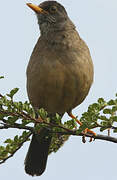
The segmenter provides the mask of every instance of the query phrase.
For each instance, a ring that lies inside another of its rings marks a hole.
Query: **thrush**
[[[76,30],[75,26],[68,16],[68,15],[64,7],[59,3],[55,1],[46,1],[37,6],[30,3],[27,4],[36,14],[40,30],[40,36],[35,46],[30,59],[27,69],[27,91],[29,99],[31,103],[35,110],[40,108],[44,108],[47,111],[50,118],[54,117],[57,112],[61,117],[62,117],[66,111],[70,116],[74,118],[72,114],[72,109],[81,104],[88,94],[93,81],[93,65],[89,50],[85,42],[81,39],[79,34]],[[35,175],[39,176],[43,173],[46,167],[47,158],[52,136],[50,135],[48,129],[42,128],[39,133],[40,134],[33,135],[32,139],[25,161],[25,170],[28,174],[33,176]],[[81,126],[82,123],[79,122]]]

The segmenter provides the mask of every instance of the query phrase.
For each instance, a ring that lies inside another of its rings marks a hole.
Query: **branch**
[[[24,126],[20,124],[16,123],[15,122],[12,126],[12,124],[6,124],[8,123],[4,124],[6,123],[0,123],[2,126],[0,126],[0,129],[7,129],[11,128],[22,129],[28,130],[32,132],[33,134],[34,132],[34,128],[29,126]],[[5,121],[7,122],[6,119]]]
[[[53,132],[53,136],[60,135],[71,135],[80,136],[84,137],[84,136],[96,139],[109,141],[112,142],[117,143],[117,138],[109,136],[98,134],[95,136],[92,134],[85,134],[80,132],[84,132],[87,127],[90,129],[96,128],[100,128],[100,132],[109,128],[113,129],[114,132],[117,132],[117,127],[113,127],[113,123],[117,121],[117,115],[116,117],[117,107],[117,99],[106,102],[103,98],[99,98],[97,103],[95,103],[89,106],[88,111],[83,114],[80,120],[84,126],[81,126],[80,129],[75,129],[76,125],[75,126],[74,120],[67,121],[67,122],[63,124],[59,124],[53,123],[48,121],[47,114],[44,110],[42,111],[38,111],[38,115],[39,114],[41,118],[35,118],[35,115],[33,114],[34,110],[33,109],[30,105],[29,103],[15,102],[13,100],[13,93],[16,93],[17,89],[13,89],[15,90],[11,90],[10,94],[8,96],[12,99],[10,100],[9,100],[1,94],[0,93],[1,103],[2,105],[0,110],[0,114],[4,114],[2,115],[7,119],[2,119],[0,120],[4,123],[1,123],[0,129],[4,129],[13,128],[29,130],[32,133],[37,133],[37,129],[34,128],[36,127],[31,127],[27,125],[22,123],[20,124],[16,123],[17,120],[13,123],[8,121],[9,120],[9,116],[14,117],[16,117],[16,119],[22,119],[25,123],[25,120],[28,121],[27,124],[31,122],[35,124],[35,123],[39,123],[39,128],[42,127],[49,129],[52,134]],[[59,122],[59,117],[55,117],[55,122]],[[108,119],[107,117],[108,113],[110,117]]]
[[[56,124],[53,124],[53,123],[48,123],[48,122],[46,122],[44,119],[41,118],[33,118],[29,114],[26,114],[27,113],[21,112],[20,114],[18,111],[17,113],[15,112],[14,114],[13,112],[9,112],[10,111],[4,110],[3,112],[1,109],[0,112],[1,114],[7,114],[7,115],[15,116],[20,118],[27,119],[27,120],[32,120],[33,122],[40,123],[40,124],[44,124],[50,126],[50,127],[58,127],[58,128],[61,128],[67,131],[69,131],[70,130],[64,127]],[[26,126],[21,128],[21,125],[16,123],[13,125],[14,127],[11,126],[11,128],[27,129],[27,130],[30,130],[29,127],[28,128]],[[1,120],[4,121],[6,123],[8,122],[6,120]],[[10,125],[9,125],[9,128],[10,128]],[[16,124],[16,126],[14,126]],[[32,128],[31,128],[32,131]],[[2,129],[3,129],[3,128]]]
[[[103,135],[99,134],[98,133],[96,137],[93,138],[96,139],[109,141],[115,143],[117,143],[117,138],[110,136]],[[88,137],[89,137],[89,136],[88,135]]]
[[[11,154],[5,158],[0,162],[0,164],[4,163],[6,160],[12,157],[13,157],[13,156],[23,145],[32,134],[32,132],[29,133],[29,134],[18,146],[12,153],[13,154]]]
[[[71,130],[62,126],[51,123],[45,123],[52,128],[53,127],[57,127],[64,130],[64,132],[50,131],[50,133],[52,133],[62,135],[69,135],[80,136],[84,136],[96,139],[108,141],[112,142],[117,143],[117,138],[110,136],[109,136],[98,134],[95,136],[94,136],[91,134],[86,133],[88,134],[80,133],[79,135],[76,130]],[[31,131],[31,133],[35,133],[34,128],[29,126],[22,127],[22,125],[17,123],[12,124],[14,125],[3,124],[3,126],[0,126],[0,129],[5,129],[12,128],[23,129]],[[36,120],[35,118],[36,122],[40,123],[40,120],[39,122],[37,118]]]
[[[69,135],[78,136],[82,136],[83,138],[83,136],[87,137],[94,138],[94,141],[96,139],[103,140],[115,143],[117,143],[117,138],[110,136],[98,134],[95,136],[91,134],[86,133],[88,134],[81,133],[79,134],[78,135],[76,131],[69,130],[69,132],[52,132],[51,130],[51,133],[56,133],[62,135]]]

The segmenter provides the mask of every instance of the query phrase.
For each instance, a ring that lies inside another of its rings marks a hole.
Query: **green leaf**
[[[14,142],[16,142],[16,144],[19,140],[18,136],[17,134],[14,138]]]
[[[11,145],[7,144],[6,149],[7,152],[11,151],[10,150],[10,146]]]
[[[98,103],[95,103],[91,105],[88,107],[88,112],[94,112],[99,111],[100,106],[99,105]]]
[[[2,152],[2,155],[5,159],[8,155],[8,152],[6,150]]]
[[[103,110],[103,113],[106,114],[112,114],[112,110],[107,108]]]
[[[1,120],[5,117],[7,116],[4,114],[0,114],[0,120]]]
[[[0,146],[0,155],[5,149],[5,147],[4,146]]]
[[[84,123],[79,127],[78,132],[79,133],[80,133],[86,129],[88,127],[86,123]]]
[[[108,105],[115,105],[116,104],[114,100],[111,99],[108,103]]]
[[[4,143],[8,143],[10,144],[14,141],[13,140],[9,138],[10,139],[6,139],[4,142]]]
[[[19,118],[15,116],[11,116],[9,117],[8,118],[7,123],[11,124],[12,126]]]
[[[23,131],[22,136],[24,138],[26,138],[28,136],[30,132],[28,131]]]
[[[100,117],[99,115],[99,119],[107,121],[109,121],[109,119],[105,116],[101,115]]]
[[[64,125],[66,128],[73,129],[75,126],[76,128],[76,122],[73,118],[72,120],[70,120],[64,123]]]
[[[22,119],[22,124],[23,126],[27,125],[31,123],[35,123],[31,120],[28,120]]]
[[[19,88],[15,88],[11,90],[9,95],[8,93],[7,96],[11,98],[12,99],[14,95],[18,92]]]
[[[5,76],[0,76],[0,79],[3,79],[4,77]]]
[[[46,111],[42,108],[37,111],[42,118],[42,119],[46,119],[48,114],[47,111]]]
[[[117,106],[113,106],[112,109],[112,111],[113,113],[117,111]]]
[[[57,112],[56,115],[56,119],[60,120],[61,118]]]
[[[106,101],[102,98],[99,98],[98,101],[99,104],[104,104],[105,102]]]
[[[116,122],[117,122],[117,116],[112,116],[111,119]]]

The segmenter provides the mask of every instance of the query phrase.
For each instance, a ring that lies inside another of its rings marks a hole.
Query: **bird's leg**
[[[83,122],[80,122],[71,112],[67,114],[71,117],[71,118],[76,120],[76,121],[81,127],[82,123]],[[96,133],[91,130],[87,128],[84,130],[84,134],[89,133],[95,136],[96,136]],[[91,143],[92,139],[92,137],[90,140]]]
[[[81,127],[82,124],[83,123],[79,121],[72,113],[68,113],[68,114],[71,118],[76,120],[76,121]]]

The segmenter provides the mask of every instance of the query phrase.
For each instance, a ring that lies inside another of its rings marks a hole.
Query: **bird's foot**
[[[94,136],[96,136],[96,133],[93,131],[87,128],[84,130],[84,131],[85,134],[89,133],[93,135]]]
[[[87,128],[82,132],[84,133],[83,137],[85,140],[85,134],[89,133],[93,135],[94,136],[96,136],[96,133],[93,131]],[[90,137],[89,143],[90,142],[94,141],[93,140],[93,137]],[[87,141],[84,140],[83,142],[85,143]],[[95,138],[94,139],[95,141]]]
[[[90,133],[88,134],[92,134],[92,136],[96,136],[96,133],[93,131],[87,128],[83,131],[84,134],[82,140],[85,144],[86,140],[85,139],[85,134]],[[81,127],[82,123],[82,122],[77,119],[72,113],[68,113],[68,114],[71,118],[76,120],[76,121]],[[90,141],[88,142],[92,142],[93,138],[94,137],[90,137]]]

